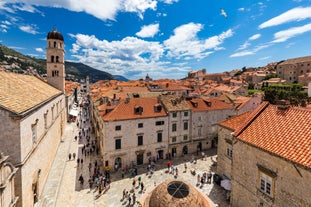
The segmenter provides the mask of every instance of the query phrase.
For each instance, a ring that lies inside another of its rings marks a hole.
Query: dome
[[[179,179],[177,180],[169,179],[158,185],[151,193],[149,197],[145,200],[148,207],[187,207],[191,206],[202,207],[209,207],[213,206],[209,198],[200,192],[194,187],[191,184]]]
[[[54,39],[64,41],[63,36],[62,34],[55,29],[54,30],[48,33],[47,38],[48,39]]]

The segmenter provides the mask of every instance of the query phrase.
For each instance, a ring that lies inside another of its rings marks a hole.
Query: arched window
[[[57,44],[54,40],[54,48],[56,48]]]
[[[54,56],[51,56],[51,62],[54,62]]]
[[[59,56],[56,56],[56,62],[59,62]]]

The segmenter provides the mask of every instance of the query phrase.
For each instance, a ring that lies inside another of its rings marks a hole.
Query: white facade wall
[[[148,163],[148,158],[147,154],[156,157],[159,150],[163,150],[166,154],[168,143],[168,130],[167,126],[168,120],[167,116],[162,117],[156,117],[140,119],[136,119],[119,121],[112,121],[104,122],[103,152],[104,152],[103,156],[104,164],[105,165],[113,166],[115,163],[115,159],[119,157],[121,158],[121,167],[130,166],[132,162],[136,163],[137,156],[137,152],[143,152],[143,157],[144,163]],[[115,149],[115,139],[121,139],[121,149]],[[138,146],[138,135],[143,135],[143,146]],[[157,133],[162,131],[162,142],[157,142]],[[164,125],[155,126],[156,121],[164,121]],[[143,123],[143,128],[138,128],[138,123]],[[116,126],[121,126],[121,130],[117,131],[115,130]]]

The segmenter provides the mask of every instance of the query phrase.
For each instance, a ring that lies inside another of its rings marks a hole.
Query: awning
[[[76,109],[71,109],[69,113],[69,115],[76,116],[78,116],[79,111]]]

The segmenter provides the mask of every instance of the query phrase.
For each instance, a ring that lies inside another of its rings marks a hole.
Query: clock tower
[[[63,35],[55,29],[54,30],[48,33],[47,38],[46,59],[47,67],[46,65],[47,71],[47,78],[48,84],[49,84],[56,88],[64,93],[65,93],[65,71],[64,50],[64,42]]]

